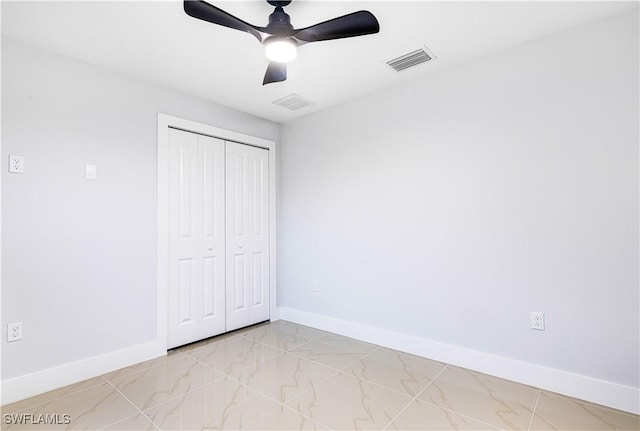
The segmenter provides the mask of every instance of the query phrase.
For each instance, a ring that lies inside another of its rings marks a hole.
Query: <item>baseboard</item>
[[[488,374],[591,402],[640,415],[640,389],[626,386],[564,371],[494,355],[479,351],[408,335],[401,333],[291,308],[279,307],[279,315],[281,319],[342,335],[356,339]]]
[[[2,381],[1,398],[2,405],[8,404],[91,378],[140,362],[158,357],[166,354],[166,347],[156,341],[147,343],[65,364],[59,366],[20,376]]]

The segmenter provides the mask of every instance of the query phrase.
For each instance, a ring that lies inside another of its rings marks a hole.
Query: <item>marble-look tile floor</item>
[[[173,350],[167,356],[142,363],[3,407],[3,430],[33,429],[146,430],[452,430],[491,430],[502,429],[535,430],[640,430],[640,417],[483,374],[287,322],[279,321],[258,325]],[[24,413],[37,419],[42,414],[58,415],[60,425],[8,424],[7,417],[25,417]]]

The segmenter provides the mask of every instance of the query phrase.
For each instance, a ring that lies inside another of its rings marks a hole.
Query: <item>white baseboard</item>
[[[100,355],[32,373],[16,377],[2,381],[1,394],[1,404],[5,405],[94,377],[140,362],[158,357],[167,354],[166,347],[157,341],[153,341],[121,350]]]
[[[640,389],[618,384],[543,366],[494,355],[479,351],[417,337],[318,314],[302,310],[283,307],[279,307],[279,315],[281,319],[342,335],[363,341],[443,362],[554,392],[640,415]]]

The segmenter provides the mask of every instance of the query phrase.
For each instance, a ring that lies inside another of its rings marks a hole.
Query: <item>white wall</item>
[[[638,20],[636,11],[559,33],[441,73],[424,75],[418,80],[289,123],[282,129],[279,231],[279,303],[294,317],[306,312],[456,346],[523,363],[529,363],[632,388],[639,388],[638,139]],[[528,328],[529,311],[546,312],[546,332],[534,331]],[[312,279],[319,280],[320,292],[311,293]]]
[[[2,161],[12,154],[25,156],[25,175],[8,174],[3,161],[2,178],[2,329],[8,322],[23,321],[23,341],[6,344],[6,331],[2,330],[2,381],[154,341],[156,337],[156,177],[157,113],[161,112],[275,141],[279,138],[279,125],[231,109],[179,94],[103,69],[33,48],[5,38],[2,43]],[[97,164],[98,181],[84,181],[84,164]]]

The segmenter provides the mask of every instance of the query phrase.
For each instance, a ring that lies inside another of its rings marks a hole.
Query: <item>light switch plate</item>
[[[96,180],[97,178],[97,169],[96,165],[92,165],[88,164],[86,165],[85,166],[85,179],[90,180]]]
[[[24,157],[22,156],[10,155],[9,158],[9,172],[12,173],[24,173]]]

